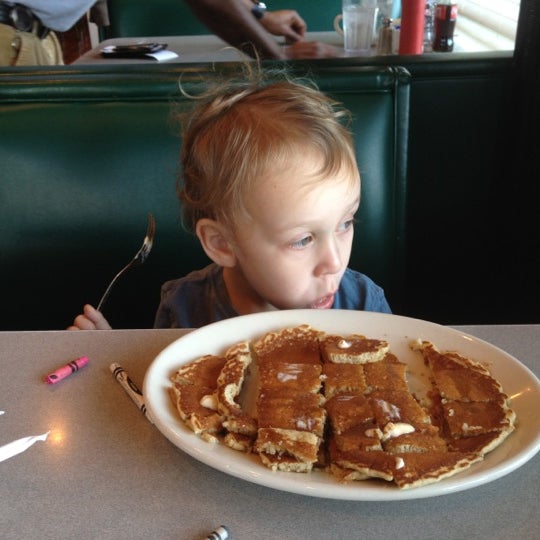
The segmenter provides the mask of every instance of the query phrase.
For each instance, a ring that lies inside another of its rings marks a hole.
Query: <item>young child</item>
[[[382,289],[366,276],[347,268],[352,248],[355,214],[360,204],[360,179],[351,135],[343,122],[349,116],[335,102],[309,84],[286,79],[267,83],[252,80],[223,87],[202,99],[187,117],[183,132],[182,155],[183,177],[178,189],[185,225],[197,235],[203,249],[213,262],[205,268],[163,285],[160,305],[155,320],[155,327],[197,327],[239,315],[272,310],[302,308],[326,309],[333,308],[391,312]],[[103,316],[90,306],[85,306],[84,314],[76,318],[72,328],[83,329],[111,328]]]

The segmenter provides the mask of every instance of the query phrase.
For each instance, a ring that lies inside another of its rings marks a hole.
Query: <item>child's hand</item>
[[[67,330],[111,330],[111,327],[100,311],[96,310],[93,306],[86,304],[83,309],[83,314],[78,315],[74,320],[73,325],[68,327]]]

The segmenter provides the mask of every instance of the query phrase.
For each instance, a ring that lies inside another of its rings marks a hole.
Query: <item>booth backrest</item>
[[[185,99],[179,92],[178,77],[188,91],[219,74],[204,67],[181,68],[169,65],[115,67],[72,66],[44,69],[20,68],[0,72],[0,224],[0,286],[2,301],[0,329],[61,329],[68,325],[86,302],[96,304],[110,279],[131,259],[143,241],[149,211],[157,220],[156,244],[145,265],[127,274],[114,290],[104,311],[115,328],[151,327],[162,283],[208,263],[196,239],[181,228],[175,189],[181,140],[171,112]],[[397,295],[403,267],[403,257],[409,74],[401,68],[350,68],[343,70],[323,64],[309,73],[322,90],[335,97],[351,110],[359,164],[363,180],[362,201],[351,266],[372,276],[387,290],[390,302]],[[221,67],[226,77],[232,64]],[[306,67],[296,66],[301,75]]]
[[[195,35],[208,34],[209,30],[202,24],[192,12],[187,4],[181,0],[108,0],[108,6],[110,25],[102,29],[104,39],[120,37],[155,36],[178,35]]]

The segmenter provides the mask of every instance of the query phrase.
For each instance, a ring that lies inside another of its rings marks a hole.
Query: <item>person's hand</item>
[[[86,304],[83,309],[83,313],[77,316],[74,320],[73,325],[68,327],[67,330],[111,330],[111,327],[100,311],[96,310],[93,306]]]
[[[284,36],[288,42],[292,43],[303,40],[307,27],[305,22],[295,10],[278,10],[276,11],[267,11],[260,20],[261,25],[270,33],[277,36]]]
[[[284,53],[287,59],[304,59],[327,58],[334,58],[343,56],[344,54],[341,49],[331,45],[319,42],[303,41],[299,41],[283,48]]]

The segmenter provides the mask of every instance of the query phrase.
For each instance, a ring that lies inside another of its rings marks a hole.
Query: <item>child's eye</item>
[[[308,246],[313,241],[313,237],[310,235],[304,237],[297,241],[291,243],[290,246],[293,249],[302,249]]]
[[[352,219],[347,220],[340,224],[338,230],[342,232],[348,231],[349,229],[353,228],[356,221],[354,218],[350,218]]]

